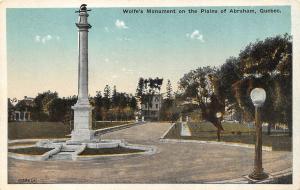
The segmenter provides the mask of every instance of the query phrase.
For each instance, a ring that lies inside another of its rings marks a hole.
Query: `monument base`
[[[95,139],[94,131],[93,130],[85,129],[76,129],[78,130],[73,130],[71,134],[71,141],[88,142],[95,141],[98,139]]]
[[[81,103],[76,103],[72,108],[74,111],[74,129],[71,134],[71,141],[76,142],[90,142],[95,140],[95,137],[94,132],[92,129],[92,111],[93,107],[88,104],[88,102],[86,102],[83,104],[82,105],[82,101],[77,101]]]

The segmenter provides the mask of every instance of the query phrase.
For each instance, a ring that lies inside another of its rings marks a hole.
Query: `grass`
[[[120,125],[134,123],[130,121],[120,121],[114,122],[106,121],[104,122],[96,122],[96,126],[94,123],[93,128],[93,130],[102,129],[111,127]]]
[[[69,125],[66,125],[60,122],[9,122],[8,125],[8,139],[12,140],[19,139],[44,139],[51,138],[67,138],[70,133],[71,133],[71,129]],[[119,122],[96,122],[96,126],[93,126],[93,129],[101,129],[124,124],[131,122],[121,121]]]
[[[70,126],[64,124],[59,122],[9,122],[8,125],[8,139],[12,140],[15,139],[35,139],[56,138],[66,138],[66,134],[67,135],[71,133]]]
[[[49,148],[33,147],[28,147],[30,148],[25,148],[13,149],[9,149],[8,152],[20,154],[36,155],[42,155],[47,152],[51,150],[53,150],[53,148]]]
[[[178,122],[169,132],[164,138],[175,139],[200,140],[207,141],[217,141],[216,133],[217,129],[210,123],[206,122],[201,122],[197,123],[188,123],[192,136],[187,136],[181,137],[180,132],[181,128]],[[221,134],[221,141],[225,142],[229,142],[249,144],[255,144],[255,140],[256,138],[254,129],[250,129],[243,124],[235,123],[222,123],[224,130]],[[280,150],[291,151],[292,147],[292,138],[287,135],[272,135],[270,136],[265,133],[263,133],[262,137],[264,146],[272,146],[273,150]]]
[[[144,152],[144,150],[135,149],[131,149],[118,146],[119,147],[111,148],[101,148],[99,149],[87,148],[79,155],[103,155],[120,154],[133,153]]]

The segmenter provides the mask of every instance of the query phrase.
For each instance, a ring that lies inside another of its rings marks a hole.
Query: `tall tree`
[[[140,77],[142,78],[139,78],[138,85],[136,91],[136,96],[138,99],[142,99],[142,97],[145,92],[144,78]]]
[[[31,118],[34,120],[44,121],[49,119],[49,106],[52,100],[59,97],[57,92],[52,92],[49,90],[47,91],[42,93],[38,93],[38,94],[34,99],[34,106],[32,112]]]
[[[95,113],[95,118],[96,120],[100,120],[104,119],[102,117],[102,113],[101,113],[103,110],[102,111],[103,107],[103,98],[101,92],[102,91],[96,91],[96,96],[94,97],[95,107],[94,111]]]
[[[104,89],[103,106],[104,104],[105,109],[109,110],[108,109],[110,108],[111,102],[110,98],[111,96],[111,90],[109,86],[110,85],[106,85]]]
[[[133,96],[131,96],[130,101],[130,105],[129,103],[130,108],[134,111],[136,111],[137,107],[137,101],[135,97]]]
[[[166,86],[166,97],[162,102],[161,108],[160,111],[160,119],[165,120],[172,120],[174,112],[174,101],[172,87],[170,80],[168,79]]]
[[[272,125],[276,122],[286,123],[289,127],[290,135],[292,134],[292,45],[291,36],[286,34],[283,36],[278,36],[255,42],[256,43],[250,43],[239,55],[239,60],[238,64],[242,75],[239,81],[233,84],[234,97],[236,98],[237,103],[242,110],[253,118],[254,114],[254,107],[249,97],[249,95],[252,89],[257,87],[261,87],[265,89],[267,94],[267,98],[262,110],[262,120],[271,124]]]
[[[109,85],[106,85],[104,89],[104,97],[106,98],[110,98],[111,94],[111,90]]]
[[[172,86],[170,80],[168,79],[166,87],[167,99],[169,100],[173,99],[173,95]]]
[[[212,123],[217,129],[217,136],[220,141],[220,133],[224,130],[221,123],[222,117],[225,110],[225,100],[221,90],[220,89],[220,82],[217,73],[217,68],[207,67],[201,67],[195,70],[193,70],[186,74],[180,79],[179,84],[179,88],[183,91],[184,97],[189,99],[196,100],[199,108],[201,108],[202,118]]]

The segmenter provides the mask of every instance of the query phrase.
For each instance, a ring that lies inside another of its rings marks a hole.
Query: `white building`
[[[159,118],[159,112],[161,108],[163,99],[161,94],[157,95],[155,95],[151,98],[152,100],[153,101],[145,102],[142,104],[141,105],[141,115],[147,120],[158,120]]]
[[[14,106],[13,111],[10,116],[12,121],[31,121],[31,112],[28,110],[33,107],[34,103],[34,98],[32,98],[25,96],[23,100],[19,100],[17,104]]]

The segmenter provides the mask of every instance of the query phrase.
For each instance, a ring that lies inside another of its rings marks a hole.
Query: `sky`
[[[177,10],[182,9],[188,10],[188,7],[176,8],[177,14],[123,14],[123,8],[93,8],[89,15],[88,20],[92,27],[89,32],[89,94],[94,96],[96,91],[103,91],[106,84],[111,86],[116,85],[118,91],[122,91],[134,94],[140,77],[164,77],[164,84],[161,91],[165,91],[165,84],[169,78],[175,91],[178,81],[185,73],[202,66],[221,66],[229,56],[237,56],[242,49],[251,42],[291,32],[290,6],[278,6],[276,7],[200,7],[192,9],[217,9],[219,13],[195,14],[179,14]],[[49,90],[58,92],[60,98],[77,94],[78,43],[78,37],[76,25],[78,15],[73,8],[9,8],[6,13],[7,25],[7,53],[8,97],[21,99],[25,96],[34,97],[39,93]],[[257,10],[257,14],[240,14],[220,13],[223,8],[234,8],[238,9],[245,8]],[[264,14],[258,12],[262,8],[266,9],[273,8],[279,9],[281,13]],[[135,8],[144,10],[148,8]]]

